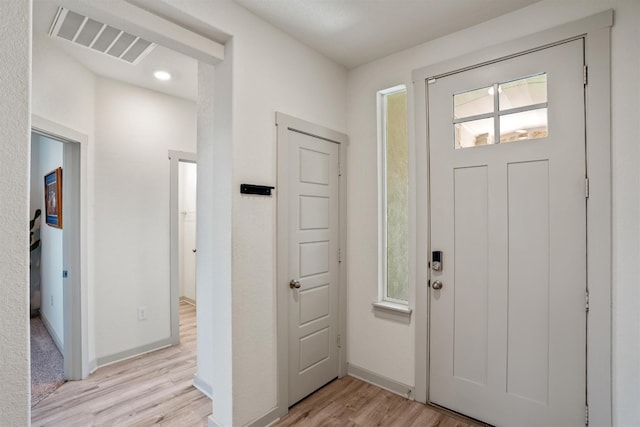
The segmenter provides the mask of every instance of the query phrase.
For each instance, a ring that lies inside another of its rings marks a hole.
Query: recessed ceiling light
[[[159,70],[154,72],[154,77],[159,80],[164,81],[170,80],[171,78],[171,74],[168,72],[163,70]]]

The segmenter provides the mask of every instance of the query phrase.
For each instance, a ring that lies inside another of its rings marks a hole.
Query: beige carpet
[[[53,392],[65,382],[63,378],[63,358],[61,354],[41,321],[40,317],[33,317],[30,322],[31,332],[31,406],[33,407]]]

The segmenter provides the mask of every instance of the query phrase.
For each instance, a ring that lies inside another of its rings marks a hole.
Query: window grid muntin
[[[500,140],[500,118],[507,115],[542,109],[547,109],[547,119],[546,124],[548,137],[548,110],[549,106],[548,99],[548,79],[547,74],[543,72],[499,83],[493,83],[493,85],[469,90],[453,94],[453,112],[452,117],[455,117],[455,108],[456,104],[455,97],[464,94],[492,87],[493,89],[494,111],[465,117],[452,120],[454,137],[454,149],[479,147],[486,144],[467,146],[459,145],[456,132],[456,125],[479,120],[493,118],[494,122],[494,141],[490,144],[485,145],[497,145],[502,143]],[[505,84],[533,78],[539,76],[544,76],[545,94],[546,102],[531,104],[504,110],[500,110],[500,104],[501,86]],[[536,139],[541,138],[527,138],[520,141]],[[505,141],[509,143],[514,141]]]

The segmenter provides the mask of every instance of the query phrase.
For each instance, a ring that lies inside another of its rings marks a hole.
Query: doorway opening
[[[30,235],[30,289],[31,385],[32,405],[36,404],[70,379],[80,379],[83,375],[80,328],[75,323],[80,307],[78,295],[81,283],[80,216],[80,143],[47,132],[34,126],[31,136]],[[34,118],[34,124],[42,124],[40,119]]]
[[[88,120],[87,128],[91,136],[89,177],[91,196],[97,202],[90,205],[89,226],[90,247],[83,246],[83,254],[88,254],[91,269],[88,292],[82,292],[82,333],[89,335],[88,352],[93,369],[167,346],[180,341],[179,321],[179,291],[169,290],[169,237],[166,232],[169,213],[166,209],[167,187],[166,150],[170,148],[194,150],[202,129],[213,129],[214,115],[211,109],[199,114],[204,108],[195,96],[182,96],[178,93],[167,93],[174,102],[158,103],[167,96],[149,93],[145,88],[156,92],[157,83],[136,84],[135,80],[119,83],[120,75],[105,75],[103,67],[82,63],[83,58],[95,53],[87,50],[75,57],[69,44],[55,56],[48,45],[67,41],[47,39],[46,30],[55,11],[39,5],[34,11],[34,28],[41,32],[34,37],[38,72],[35,76],[34,95],[39,114],[64,122],[82,119],[81,111],[95,107],[95,125]],[[204,69],[212,71],[223,60],[223,46],[159,18],[152,27],[148,22],[131,24],[128,28],[146,33],[151,41],[161,39],[172,47],[166,48],[159,43],[145,61],[162,56],[167,66],[177,66],[176,54],[191,58],[189,72],[174,72],[172,82],[189,79],[194,92],[209,103],[213,99],[213,85],[231,78],[230,71],[207,80],[204,90],[197,88]],[[119,20],[128,21],[142,11],[137,6],[125,5],[131,16],[120,16],[108,6],[90,5],[79,12],[110,25]],[[66,116],[61,116],[56,109],[63,101],[76,107],[63,110]],[[230,211],[231,198],[216,205],[216,209]],[[218,174],[230,181],[230,169],[209,174],[216,178]],[[128,87],[147,97],[142,100],[129,96]],[[53,85],[54,74],[70,76]],[[167,129],[175,120],[184,125],[180,128]],[[190,106],[186,112],[179,109],[177,104]],[[55,87],[58,91],[44,92],[45,88]],[[83,150],[83,166],[86,166],[86,150]],[[170,92],[169,83],[159,83]],[[228,145],[226,137],[216,140]],[[86,79],[71,80],[77,74]],[[223,243],[230,247],[230,235]],[[212,145],[213,139],[207,139],[205,146]],[[211,299],[199,298],[204,305]],[[230,153],[223,161],[230,164]],[[66,61],[65,55],[78,61]],[[160,116],[152,114],[163,108]],[[194,38],[201,42],[193,47]]]
[[[196,197],[197,175],[197,164],[191,163],[181,161],[179,164],[179,184],[180,188],[179,201],[179,214],[180,227],[179,234],[180,256],[179,258],[180,288],[179,297],[180,301],[196,306],[196,215]]]
[[[179,344],[181,337],[180,328],[183,324],[185,313],[195,311],[196,303],[196,261],[197,257],[196,238],[197,182],[197,157],[195,153],[184,152],[169,150],[170,170],[170,271],[171,305],[171,340],[173,344]],[[195,327],[196,318],[188,315],[188,321],[193,321]],[[194,333],[193,340],[197,338]]]

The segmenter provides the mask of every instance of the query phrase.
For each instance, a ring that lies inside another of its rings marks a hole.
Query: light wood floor
[[[412,401],[349,376],[336,380],[316,392],[292,407],[289,412],[276,426],[281,427],[293,426],[308,427],[324,426],[347,427],[371,427],[375,426],[394,427],[460,427],[485,426],[462,417],[450,414],[442,410]]]
[[[68,382],[38,404],[32,410],[32,426],[145,426],[157,424],[169,426],[207,426],[207,416],[212,412],[212,401],[192,386],[196,365],[196,319],[194,306],[180,302],[180,326],[181,344],[101,368],[85,380]]]
[[[147,426],[157,424],[176,427],[205,426],[212,409],[212,401],[192,386],[196,365],[196,319],[194,306],[180,302],[180,345],[161,350],[108,366],[99,369],[86,380],[68,382],[38,404],[32,410],[32,426],[45,426],[84,427],[89,426]],[[453,416],[437,409],[414,402],[351,377],[346,377],[334,381],[291,408],[288,414],[276,425],[281,427],[292,426],[310,427],[321,426],[337,426],[442,427],[464,427],[477,426],[460,417]]]

